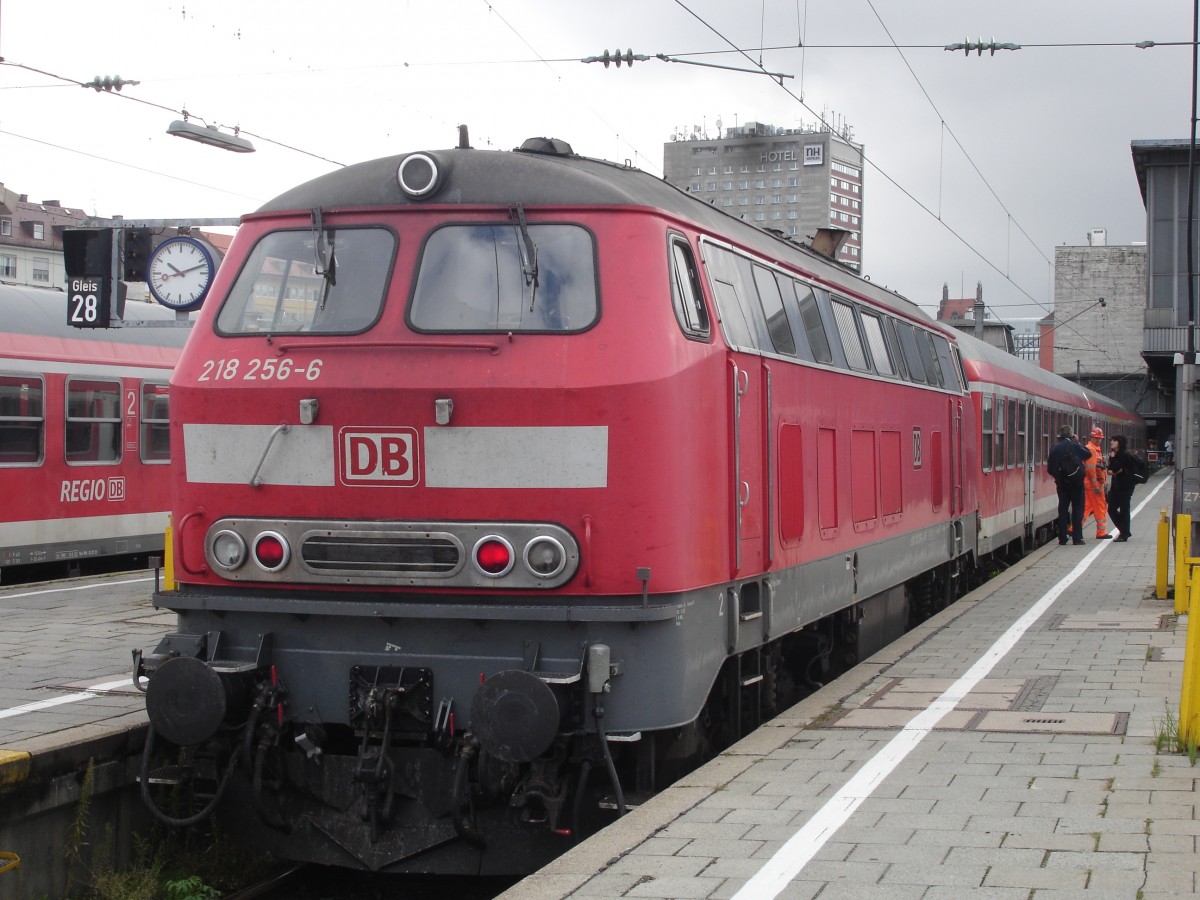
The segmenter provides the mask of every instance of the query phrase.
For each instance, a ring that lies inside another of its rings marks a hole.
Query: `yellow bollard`
[[[1179,513],[1176,518],[1175,553],[1175,577],[1174,610],[1177,615],[1183,615],[1189,609],[1189,570],[1187,564],[1187,560],[1190,555],[1191,515]]]
[[[168,523],[165,530],[164,539],[164,565],[163,590],[172,591],[176,589],[176,584],[174,576],[173,553],[173,526],[170,516],[168,516]]]
[[[1179,725],[1179,744],[1184,747],[1193,746],[1200,742],[1200,712],[1194,708],[1200,693],[1196,688],[1196,683],[1200,678],[1200,591],[1190,592],[1191,600],[1188,615],[1188,626],[1185,644],[1185,653],[1182,683]],[[1190,577],[1200,577],[1200,573],[1194,567]]]
[[[1170,522],[1166,508],[1161,508],[1160,513],[1160,520],[1158,524],[1157,545],[1156,580],[1155,597],[1160,600],[1166,599],[1168,595],[1168,574],[1170,551]]]

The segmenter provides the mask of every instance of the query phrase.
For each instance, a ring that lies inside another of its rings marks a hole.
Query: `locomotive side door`
[[[962,436],[963,402],[958,398],[951,400],[950,421],[950,514],[954,516],[962,515],[964,508],[963,485],[963,447]]]
[[[735,577],[748,572],[760,571],[765,562],[764,547],[766,543],[764,484],[765,477],[764,460],[766,445],[764,413],[769,383],[769,373],[759,357],[742,354],[729,354],[733,456],[733,480],[732,491],[734,539],[733,572]]]

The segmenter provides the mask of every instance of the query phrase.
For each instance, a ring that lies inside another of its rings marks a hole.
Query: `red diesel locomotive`
[[[129,327],[84,331],[67,325],[67,297],[60,291],[0,284],[0,494],[0,570],[39,564],[77,565],[80,560],[162,551],[170,497],[168,378],[189,331],[182,327],[144,327],[144,323],[173,317],[159,306],[128,304]]]
[[[161,820],[192,822],[225,805],[233,833],[278,856],[386,871],[519,873],[532,870],[637,796],[654,790],[966,590],[985,555],[1018,553],[1046,534],[1053,488],[1035,462],[1058,419],[1138,425],[1119,407],[934,323],[913,304],[812,251],[741,222],[640,171],[575,155],[560,140],[534,139],[513,153],[459,149],[408,154],[349,167],[295,188],[244,219],[171,382],[175,585],[154,600],[178,614],[178,628],[135,665],[145,677],[151,730],[143,760],[143,794]],[[152,782],[185,778],[209,801],[182,819],[166,813]],[[1029,412],[1023,432],[997,428],[997,409],[1013,401]]]

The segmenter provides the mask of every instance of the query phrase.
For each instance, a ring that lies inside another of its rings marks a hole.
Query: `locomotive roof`
[[[402,162],[414,154],[404,154],[353,164],[292,188],[261,207],[258,213],[394,205],[440,204],[509,206],[618,205],[653,207],[692,222],[708,232],[750,248],[768,258],[787,262],[816,276],[842,285],[913,318],[929,322],[929,315],[903,296],[875,285],[845,267],[799,243],[773,235],[699,199],[661,179],[632,167],[563,152],[567,145],[552,139],[531,139],[525,146],[554,147],[554,151],[519,148],[511,152],[461,148],[421,152],[434,160],[444,175],[438,189],[416,200],[403,193],[396,174]]]
[[[67,297],[62,291],[0,283],[0,333],[45,338],[69,338],[87,341],[174,347],[182,347],[191,329],[179,327],[152,327],[138,326],[106,329],[76,328],[67,324]],[[175,320],[175,313],[156,304],[128,302],[125,309],[126,322],[166,322]]]

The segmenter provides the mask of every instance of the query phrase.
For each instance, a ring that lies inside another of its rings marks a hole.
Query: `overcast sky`
[[[1052,304],[1054,246],[1085,244],[1089,228],[1107,228],[1109,244],[1145,241],[1145,216],[1130,155],[1131,140],[1188,138],[1190,117],[1192,9],[1184,2],[1093,0],[761,0],[757,3],[725,0],[340,0],[199,0],[111,4],[79,0],[0,0],[0,183],[35,200],[54,199],[105,218],[239,217],[292,186],[344,164],[404,152],[453,146],[458,123],[467,123],[474,147],[510,150],[532,135],[561,137],[583,155],[622,160],[661,175],[662,145],[675,132],[760,121],[784,127],[814,125],[822,115],[865,146],[863,256],[866,274],[932,310],[948,282],[951,296],[973,296],[980,281],[989,307],[1002,318],[1040,317]],[[168,136],[165,128],[185,109],[197,120],[249,132],[258,152],[238,155]],[[785,79],[651,59],[619,70],[577,60],[617,49],[794,76]],[[968,57],[941,49],[948,43],[980,40],[1023,44],[1023,49]],[[139,81],[116,95],[80,88],[52,76],[84,82],[103,75]]]

